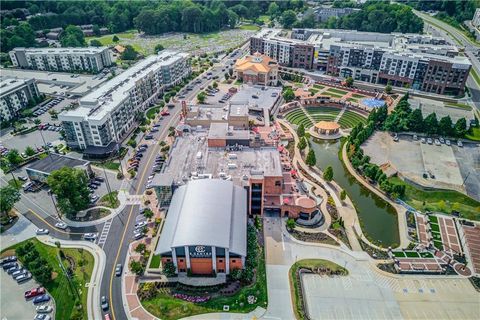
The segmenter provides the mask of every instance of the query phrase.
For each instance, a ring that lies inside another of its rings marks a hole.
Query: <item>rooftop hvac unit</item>
[[[236,169],[237,167],[238,166],[234,163],[228,163],[227,165],[228,169]]]
[[[228,153],[228,158],[231,159],[237,159],[237,154],[231,153],[229,155]]]
[[[223,178],[226,177],[226,173],[224,172],[220,172],[219,175],[219,177]]]
[[[250,171],[251,175],[263,175],[264,173],[264,171],[262,170],[252,170]]]
[[[247,181],[248,180],[248,176],[247,175],[243,175],[242,178],[242,180]]]

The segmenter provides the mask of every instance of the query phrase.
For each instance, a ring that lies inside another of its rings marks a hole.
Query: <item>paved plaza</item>
[[[312,276],[305,281],[308,299],[312,319],[386,319],[398,318],[411,319],[478,319],[480,294],[474,290],[468,279],[453,276],[393,275],[382,272],[375,268],[371,259],[365,252],[347,252],[341,249],[324,247],[312,244],[304,244],[290,238],[285,229],[280,227],[281,218],[264,218],[269,304],[265,319],[294,319],[288,275],[290,267],[296,261],[304,259],[328,259],[349,270],[349,276],[335,278]]]

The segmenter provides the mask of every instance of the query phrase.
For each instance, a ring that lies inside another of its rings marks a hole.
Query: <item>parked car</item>
[[[27,291],[24,293],[24,297],[27,299],[33,298],[37,296],[42,295],[46,293],[46,291],[44,287],[35,287],[37,288],[32,288],[32,289]]]
[[[451,146],[451,141],[447,139],[446,138],[445,143],[447,146]]]
[[[8,262],[4,264],[3,263],[2,268],[6,271],[12,268],[15,268],[19,265],[15,262]]]
[[[37,306],[36,308],[36,312],[39,313],[49,313],[53,311],[53,307],[51,306],[45,305],[41,305],[43,306]]]
[[[50,296],[47,294],[43,294],[43,295],[35,297],[33,300],[33,304],[38,304],[50,301]]]
[[[18,176],[18,179],[25,182],[26,180],[27,182],[28,178],[24,176]]]
[[[145,140],[149,140],[153,139],[153,135],[150,134],[145,136]]]
[[[47,229],[37,229],[36,232],[37,235],[47,235],[49,234],[49,230]]]
[[[134,232],[134,237],[133,235],[134,240],[138,240],[144,237],[144,234],[141,232]]]
[[[162,111],[161,114],[163,116],[167,116],[171,114],[167,111]]]
[[[34,319],[35,320],[51,320],[51,319],[50,315],[45,314],[43,313],[44,314],[40,313],[42,314],[37,314]]]
[[[457,146],[459,147],[463,147],[463,145],[462,141],[458,140],[457,142]]]
[[[121,276],[123,267],[122,268],[122,264],[117,264],[115,270],[115,274],[117,277]]]
[[[101,306],[103,311],[107,311],[109,308],[109,304],[108,299],[104,296],[102,296],[101,299]]]
[[[422,144],[425,144],[426,143],[426,139],[425,138],[421,138],[421,140],[420,140]]]
[[[59,222],[55,224],[55,227],[59,229],[65,230],[68,226],[66,223],[62,222]]]
[[[433,142],[434,141],[430,138],[427,138],[427,142],[428,144],[432,144]]]
[[[435,139],[434,142],[436,146],[440,146],[441,144],[439,139]]]
[[[413,140],[416,141],[418,140],[418,137],[415,133],[413,136]]]
[[[23,269],[20,265],[19,266],[17,262],[16,266],[13,267],[8,269],[7,271],[6,269],[7,274],[12,275],[12,277],[15,272],[19,272],[20,270],[20,273]]]
[[[15,256],[8,256],[0,260],[0,265],[2,265],[2,266],[7,263],[15,262],[17,261],[17,257]]]
[[[32,278],[32,274],[28,272],[26,273],[16,277],[15,279],[19,284],[27,281],[31,279]]]

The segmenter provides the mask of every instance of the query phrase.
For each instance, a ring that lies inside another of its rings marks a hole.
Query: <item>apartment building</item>
[[[463,93],[471,64],[467,58],[458,55],[458,48],[448,45],[444,39],[426,35],[393,33],[386,34],[348,30],[313,29],[293,29],[291,33],[276,29],[264,29],[250,40],[250,52],[258,52],[277,59],[280,65],[297,68],[322,71],[332,75],[344,77],[352,77],[357,80],[383,84],[390,83],[396,86],[407,86],[419,90],[441,94],[459,94]]]
[[[0,78],[0,122],[9,121],[17,117],[22,109],[28,106],[29,102],[40,97],[40,94],[36,83],[34,79]]]
[[[346,8],[324,7],[318,7],[313,9],[314,16],[316,21],[323,22],[327,21],[330,18],[337,18],[354,13],[360,11],[360,9],[352,8]]]
[[[65,131],[67,145],[72,148],[82,150],[85,155],[92,157],[104,157],[116,152],[121,142],[135,127],[137,117],[148,107],[153,105],[161,94],[168,88],[176,85],[189,75],[191,70],[188,60],[188,54],[171,51],[163,51],[157,55],[150,56],[136,64],[127,70],[79,100],[79,107],[74,110],[61,113],[59,117]]]
[[[480,28],[480,8],[477,8],[475,12],[474,16],[472,20],[472,25],[477,28]]]
[[[108,47],[88,47],[86,48],[15,48],[9,52],[10,57],[12,62],[15,67],[28,69],[54,71],[63,71],[67,72],[82,71],[87,71],[93,73],[98,73],[104,68],[112,65],[112,59]]]

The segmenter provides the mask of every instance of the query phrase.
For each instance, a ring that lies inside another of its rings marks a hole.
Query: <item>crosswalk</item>
[[[107,220],[104,225],[102,231],[98,240],[98,244],[103,250],[103,247],[107,239],[108,235],[113,219],[109,219],[111,220]]]
[[[143,200],[143,195],[129,195],[126,200],[126,205],[138,205],[142,204]]]

